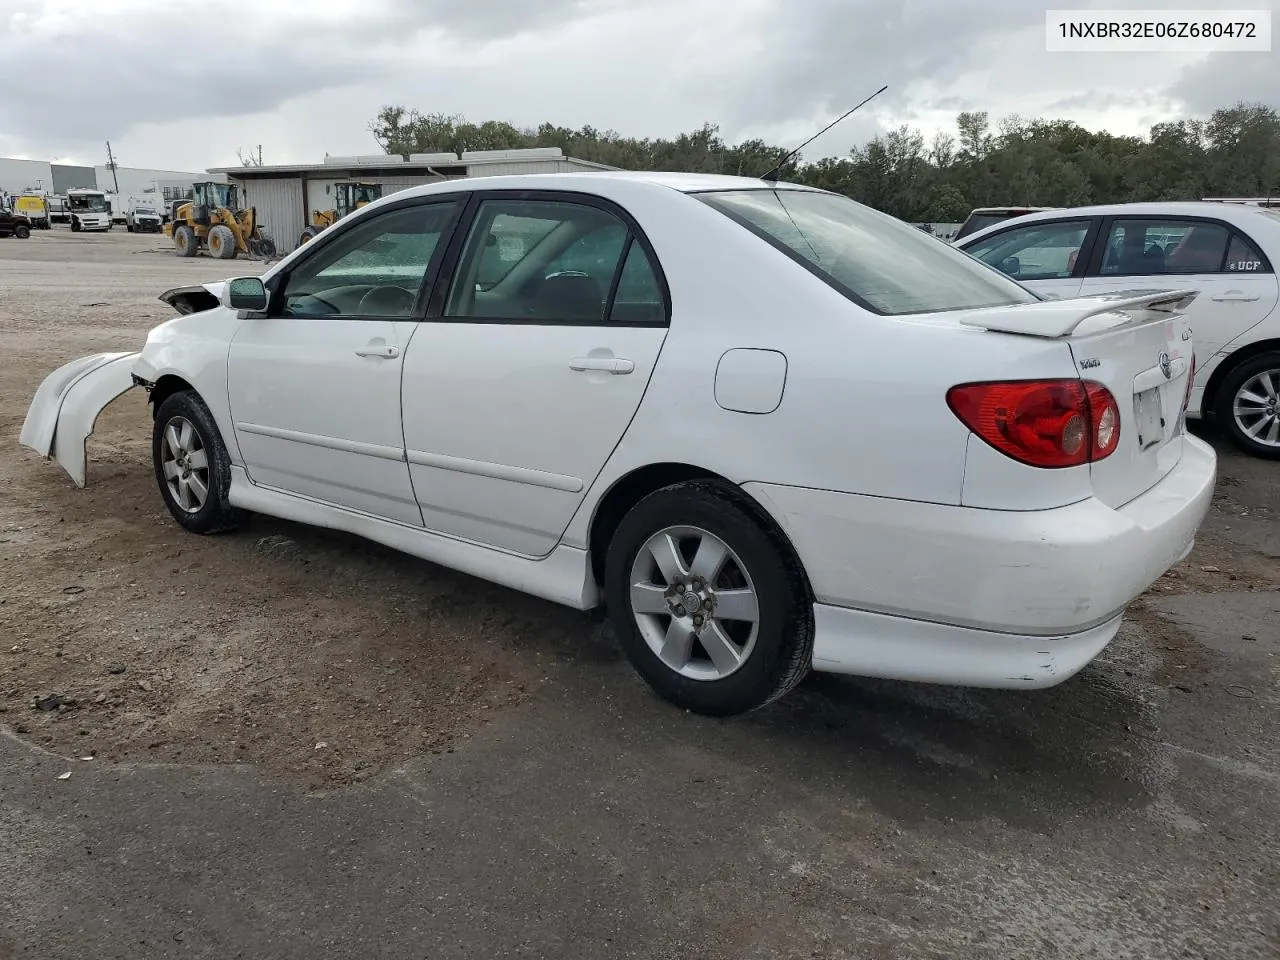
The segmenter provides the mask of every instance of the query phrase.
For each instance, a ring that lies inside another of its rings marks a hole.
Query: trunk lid
[[[1120,438],[1113,454],[1089,465],[1093,496],[1110,507],[1120,507],[1152,488],[1177,465],[1181,457],[1185,429],[1184,404],[1192,374],[1193,352],[1192,329],[1183,311],[1198,295],[1198,291],[1132,291],[1092,297],[1052,301],[973,314],[960,322],[999,332],[1065,340],[1081,379],[1103,384],[1114,396],[1120,411]]]

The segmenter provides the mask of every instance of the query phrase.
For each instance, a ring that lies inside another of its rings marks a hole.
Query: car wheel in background
[[[163,401],[156,412],[153,428],[153,461],[156,478],[167,507],[177,522],[191,532],[206,534],[234,528],[243,520],[243,513],[230,505],[230,459],[211,413],[197,394],[189,390],[172,394]]]
[[[1241,449],[1256,456],[1271,459],[1280,459],[1280,352],[1268,352],[1246,360],[1230,371],[1219,386],[1215,403],[1215,419],[1231,440]]]
[[[612,623],[630,662],[658,694],[677,705],[710,716],[729,716],[759,708],[784,695],[804,677],[811,664],[813,636],[812,608],[802,572],[785,544],[745,507],[731,488],[714,481],[694,481],[662,488],[641,500],[621,519],[606,557],[605,587]]]

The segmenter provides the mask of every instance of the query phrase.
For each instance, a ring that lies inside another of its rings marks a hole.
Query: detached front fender
[[[86,440],[92,434],[99,414],[112,401],[135,386],[132,374],[133,363],[139,354],[135,352],[114,352],[87,356],[66,364],[47,376],[38,389],[31,403],[19,437],[19,442],[46,458],[51,458],[67,472],[77,487],[84,488],[86,481]]]

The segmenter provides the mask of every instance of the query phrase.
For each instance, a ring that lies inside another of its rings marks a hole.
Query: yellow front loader
[[[269,259],[275,254],[275,246],[271,239],[265,236],[256,218],[256,209],[252,207],[241,209],[237,186],[228,183],[204,182],[193,185],[192,199],[178,206],[171,222],[164,224],[164,232],[174,243],[177,254],[184,257],[195,257],[202,248],[217,259],[234,259],[239,252],[254,258]]]
[[[351,182],[338,182],[333,187],[335,202],[333,207],[327,210],[313,210],[311,224],[304,229],[299,239],[299,245],[306,243],[320,232],[355,210],[382,197],[382,185],[377,183]]]

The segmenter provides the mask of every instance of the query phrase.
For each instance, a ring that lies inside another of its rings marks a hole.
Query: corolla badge
[[[1172,374],[1172,362],[1168,352],[1162,352],[1159,356],[1159,365],[1162,372],[1166,379],[1170,378]]]

